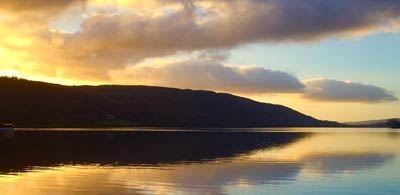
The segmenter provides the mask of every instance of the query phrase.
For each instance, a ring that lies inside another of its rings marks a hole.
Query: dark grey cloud
[[[203,89],[221,91],[245,93],[297,93],[302,91],[304,86],[296,77],[285,72],[271,70],[260,67],[255,67],[251,66],[245,67],[240,67],[228,66],[215,61],[207,60],[189,60],[180,62],[172,63],[162,66],[157,66],[135,67],[129,70],[129,77],[133,79],[135,83],[140,83],[173,87],[197,89]]]
[[[313,79],[315,80],[310,80],[305,83],[307,87],[304,97],[309,99],[323,101],[351,102],[360,102],[371,103],[384,102],[397,101],[398,99],[393,93],[383,88],[372,85],[359,83],[340,81],[336,80],[322,79]]]
[[[269,41],[300,41],[317,40],[336,35],[355,32],[362,30],[373,30],[374,27],[385,26],[393,19],[399,19],[400,13],[400,2],[396,0],[384,0],[380,1],[374,0],[305,0],[301,1],[285,0],[250,0],[248,4],[252,5],[250,9],[243,10],[244,15],[236,15],[236,17],[231,17],[230,24],[231,28],[238,26],[246,26],[245,30],[236,31],[242,37],[247,37],[250,39]]]

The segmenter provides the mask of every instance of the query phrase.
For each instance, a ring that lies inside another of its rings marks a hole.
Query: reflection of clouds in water
[[[260,161],[292,161],[303,165],[300,172],[307,176],[315,176],[319,174],[331,174],[333,173],[346,174],[358,172],[368,169],[377,168],[394,159],[400,151],[400,137],[395,133],[348,133],[318,133],[283,147],[258,151],[248,156],[249,160]]]
[[[366,169],[375,168],[383,165],[387,162],[394,159],[395,155],[390,154],[369,153],[371,154],[349,154],[327,155],[324,154],[320,155],[310,156],[303,160],[304,166],[303,168],[305,172],[336,173],[346,173],[357,172]]]
[[[154,168],[144,167],[110,167],[110,169],[102,167],[64,167],[59,169],[26,173],[21,174],[20,179],[4,185],[0,177],[0,195],[4,192],[25,192],[34,187],[50,187],[46,189],[53,191],[53,186],[58,189],[79,189],[83,192],[111,192],[120,194],[129,193],[172,194],[183,192],[218,194],[224,193],[229,187],[244,188],[254,185],[284,183],[299,179],[298,174],[308,177],[307,173],[329,174],[333,173],[342,174],[351,174],[382,166],[393,159],[399,151],[400,137],[384,133],[317,133],[286,146],[258,151],[251,154],[230,159],[226,161],[171,165]],[[88,189],[93,191],[84,191]],[[35,194],[33,190],[31,194]]]
[[[380,154],[395,154],[400,153],[400,137],[393,136],[389,133],[363,133],[360,132],[356,133],[317,133],[293,143],[285,146],[272,149],[261,150],[249,155],[249,159],[255,160],[272,161],[302,161],[310,156],[321,155],[340,155],[338,154],[358,155],[375,153]]]

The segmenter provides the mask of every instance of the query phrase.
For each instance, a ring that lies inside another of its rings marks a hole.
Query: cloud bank
[[[372,85],[365,84],[352,82],[324,79],[314,79],[305,82],[307,89],[304,95],[306,98],[319,101],[328,101],[351,102],[363,102],[368,103],[385,102],[396,101],[399,99],[390,92],[383,88]]]
[[[225,65],[216,61],[208,60],[189,60],[185,61],[159,66],[132,67],[129,71],[129,76],[134,83],[138,83],[173,87],[197,89],[202,89],[231,92],[248,93],[294,93],[302,91],[304,86],[296,77],[284,72],[271,70],[260,67],[252,66],[237,67]]]
[[[247,0],[243,1],[201,1],[195,2],[183,1],[183,8],[155,16],[142,15],[135,12],[115,15],[97,15],[89,18],[83,22],[81,31],[73,34],[58,35],[63,41],[61,48],[65,59],[79,61],[82,66],[106,66],[111,63],[115,66],[124,66],[135,63],[147,58],[171,55],[181,51],[191,52],[198,50],[229,48],[256,42],[293,42],[316,41],[335,36],[353,36],[373,32],[385,27],[386,29],[390,27],[391,22],[398,22],[400,15],[400,2],[387,0],[382,1],[370,0],[355,0],[351,1],[343,0],[328,1],[316,0],[297,1],[285,0]],[[207,6],[207,2],[213,6]]]
[[[320,78],[316,79],[310,79],[302,82],[295,76],[286,72],[267,69],[259,66],[239,65],[234,66],[225,64],[221,60],[225,56],[218,52],[207,52],[202,54],[200,58],[159,64],[149,64],[131,67],[122,72],[116,72],[119,76],[124,73],[124,77],[127,83],[183,88],[220,91],[232,93],[247,94],[289,93],[301,95],[303,98],[315,101],[346,102],[373,103],[388,102],[397,101],[398,99],[393,93],[383,88],[373,85],[347,81],[343,81]]]

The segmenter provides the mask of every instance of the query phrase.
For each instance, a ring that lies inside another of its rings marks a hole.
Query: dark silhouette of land
[[[166,163],[198,162],[220,158],[227,158],[242,154],[258,149],[277,146],[290,143],[308,135],[307,133],[293,132],[227,132],[195,131],[169,132],[143,132],[84,131],[16,131],[14,138],[5,140],[0,140],[0,173],[5,173],[26,171],[35,166],[47,167],[58,166],[64,164],[95,164],[115,166],[134,165],[154,165]]]
[[[391,127],[389,128],[399,129],[400,127],[400,120],[396,119],[391,119],[387,121],[387,126]]]
[[[375,120],[363,121],[355,122],[351,122],[345,123],[348,125],[354,127],[360,127],[379,128],[400,128],[400,119],[396,118],[392,118],[394,119],[387,119]]]
[[[344,126],[336,122],[322,121],[306,115],[284,106],[257,102],[252,100],[224,93],[218,93],[207,91],[186,90],[160,87],[111,85],[95,86],[66,86],[13,78],[1,77],[0,82],[1,93],[0,98],[0,121],[15,123],[17,127],[120,127],[128,126],[167,127],[295,127]]]

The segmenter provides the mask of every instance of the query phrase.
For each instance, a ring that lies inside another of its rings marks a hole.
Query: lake
[[[18,129],[13,138],[0,140],[0,194],[141,194],[400,194],[400,132],[387,129],[313,128],[237,129],[128,129]]]

